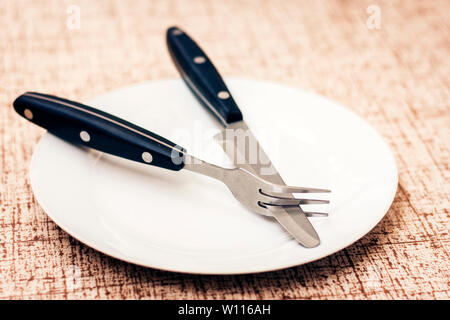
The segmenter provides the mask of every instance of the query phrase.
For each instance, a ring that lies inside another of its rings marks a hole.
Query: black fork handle
[[[16,99],[13,104],[17,113],[33,123],[45,128],[51,133],[69,142],[81,145],[127,159],[176,171],[181,170],[184,166],[185,150],[172,142],[151,132],[119,118],[97,109],[72,101],[50,95],[32,92],[27,92]]]

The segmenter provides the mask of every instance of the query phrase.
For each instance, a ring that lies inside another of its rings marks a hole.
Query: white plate
[[[320,96],[272,83],[238,79],[227,79],[227,83],[250,126],[287,184],[332,189],[331,205],[315,206],[330,213],[328,218],[315,217],[310,219],[321,238],[321,244],[311,250],[299,245],[272,219],[248,211],[240,205],[221,182],[187,171],[174,172],[125,160],[73,146],[49,134],[44,135],[35,150],[30,167],[31,186],[38,201],[47,214],[64,230],[82,242],[106,254],[136,264],[171,271],[207,274],[234,274],[270,271],[306,263],[329,255],[353,243],[373,228],[383,217],[392,203],[397,187],[397,170],[393,156],[384,141],[366,122],[350,111]],[[181,80],[166,80],[137,85],[117,90],[99,97],[87,103],[135,123],[179,144],[198,157],[226,166],[231,165],[213,137],[221,127],[218,123],[195,99]]]

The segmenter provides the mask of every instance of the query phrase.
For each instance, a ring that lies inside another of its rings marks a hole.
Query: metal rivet
[[[218,97],[221,99],[227,99],[231,96],[230,95],[227,91],[221,91],[218,93]]]
[[[205,62],[206,60],[206,58],[202,56],[196,56],[193,61],[197,64],[201,64]]]
[[[142,160],[143,158],[144,162],[149,163],[151,163],[153,159],[152,155],[148,152],[143,152],[142,155]]]
[[[32,114],[31,110],[27,109],[24,110],[24,115],[27,119],[31,120],[33,117],[33,112]]]
[[[83,140],[81,141],[88,142],[90,141],[90,137],[89,133],[85,131],[81,131],[80,134],[80,138]]]
[[[182,31],[178,29],[174,29],[172,32],[172,35],[181,35],[182,33]]]

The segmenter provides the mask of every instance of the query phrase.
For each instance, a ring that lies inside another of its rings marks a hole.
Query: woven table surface
[[[247,0],[223,1],[109,1],[22,1],[0,0],[0,209],[0,298],[5,299],[283,299],[446,299],[450,298],[449,245],[450,37],[450,1],[251,1]],[[84,245],[71,237],[50,220],[33,197],[28,178],[28,166],[36,144],[45,131],[17,116],[11,107],[13,99],[25,91],[45,92],[78,101],[84,101],[111,90],[139,82],[179,77],[169,57],[165,43],[165,29],[173,24],[182,27],[201,43],[223,75],[277,82],[320,94],[349,108],[366,120],[382,135],[393,151],[399,169],[399,184],[394,203],[383,220],[367,235],[349,247],[319,261],[281,271],[250,275],[230,276],[200,276],[166,272],[140,267],[111,258]]]

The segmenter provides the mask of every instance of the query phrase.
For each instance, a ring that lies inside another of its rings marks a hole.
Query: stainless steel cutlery
[[[207,162],[190,155],[185,149],[162,137],[136,125],[97,109],[72,101],[54,96],[33,92],[24,93],[13,102],[16,112],[28,120],[46,129],[51,133],[69,142],[91,148],[123,158],[175,171],[186,169],[222,181],[228,188],[236,199],[249,210],[263,215],[272,216],[304,247],[314,247],[320,244],[320,238],[306,216],[327,215],[324,213],[303,211],[300,205],[309,204],[327,204],[328,200],[298,199],[291,194],[296,193],[326,193],[330,190],[287,186],[244,121],[242,113],[220,75],[208,57],[186,33],[177,27],[168,28],[166,39],[170,54],[183,79],[197,98],[218,120],[224,127],[220,140],[222,148],[234,163],[235,168],[224,168]],[[256,146],[256,155],[252,153],[250,146]]]
[[[168,48],[175,65],[186,83],[196,97],[218,120],[224,127],[221,140],[221,146],[236,166],[243,168],[269,182],[279,185],[285,185],[283,180],[260,145],[257,140],[244,121],[242,113],[235,102],[231,94],[220,75],[208,57],[192,38],[177,26],[167,29],[166,39]],[[301,207],[282,207],[272,208],[264,212],[275,218],[298,242],[307,247],[315,247],[321,243],[318,235]],[[283,202],[285,204],[291,201],[297,203],[293,196],[294,191],[285,191]],[[249,152],[251,145],[257,146],[256,157]],[[329,192],[329,190],[321,190],[318,192]],[[313,203],[305,201],[304,203]]]
[[[127,159],[171,170],[177,171],[184,169],[205,175],[223,182],[229,189],[237,200],[250,210],[262,214],[267,214],[267,210],[275,210],[281,206],[296,207],[307,202],[320,203],[327,203],[327,201],[317,200],[292,199],[288,195],[293,192],[324,192],[325,190],[279,185],[268,182],[242,168],[235,168],[229,169],[214,165],[189,155],[185,149],[164,138],[124,120],[97,109],[72,101],[49,95],[31,92],[27,92],[16,99],[13,104],[16,112],[33,123],[45,128],[51,133],[67,141]]]

